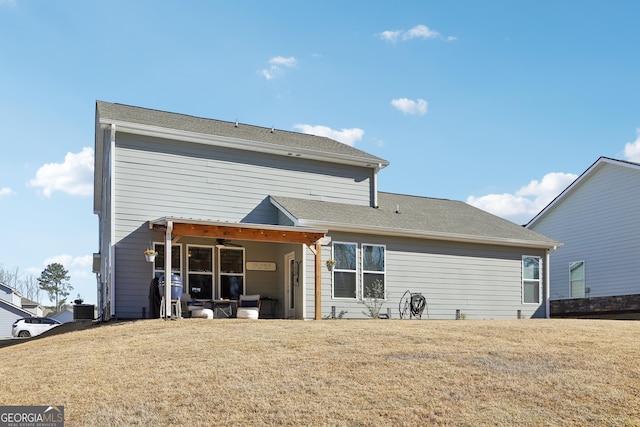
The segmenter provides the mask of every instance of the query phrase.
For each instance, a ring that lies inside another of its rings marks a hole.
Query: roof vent
[[[272,125],[271,132],[272,133],[276,132],[275,131],[274,125],[273,127]]]
[[[399,204],[396,205],[396,210],[395,212],[396,214],[400,214],[401,213],[400,210]]]
[[[234,126],[235,127],[237,128],[238,126],[238,120],[236,119]]]

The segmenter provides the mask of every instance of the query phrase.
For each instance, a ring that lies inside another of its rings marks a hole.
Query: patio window
[[[165,245],[161,243],[154,243],[154,248],[158,254],[155,258],[154,265],[154,277],[157,278],[165,274]],[[182,248],[180,244],[176,244],[171,246],[172,255],[171,260],[171,268],[172,274],[175,274],[181,276],[182,269],[181,258],[181,250]]]
[[[522,297],[523,303],[540,303],[541,276],[540,274],[541,258],[533,256],[522,256]]]
[[[213,299],[213,292],[212,294],[214,273],[213,266],[213,247],[197,246],[191,245],[187,247],[188,288],[188,292],[193,299]]]
[[[219,295],[221,299],[227,299],[238,300],[239,296],[245,293],[244,286],[244,280],[245,272],[244,267],[245,263],[244,261],[245,255],[244,248],[224,247],[219,250],[219,276],[220,290]]]
[[[363,285],[362,298],[371,298],[384,299],[386,295],[385,266],[385,246],[379,245],[362,244],[362,281]]]
[[[337,242],[333,244],[333,253],[332,258],[337,261],[332,272],[333,276],[332,285],[333,298],[356,298],[356,284],[357,270],[356,255],[357,245],[354,243],[339,243]]]
[[[570,296],[573,298],[583,298],[585,295],[585,263],[586,262],[582,261],[570,263]]]

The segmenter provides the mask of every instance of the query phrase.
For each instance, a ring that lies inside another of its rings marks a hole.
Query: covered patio
[[[250,274],[254,278],[266,275],[280,283],[283,303],[294,305],[295,300],[292,280],[304,277],[304,249],[308,248],[313,257],[314,273],[313,278],[314,320],[321,320],[321,289],[322,265],[321,246],[331,241],[326,235],[327,230],[313,228],[260,224],[219,222],[170,217],[149,221],[149,228],[160,249],[159,258],[154,265],[155,274],[170,277],[178,271],[182,273],[182,282],[186,290],[202,302],[236,301],[240,294],[250,294],[261,293],[257,283],[251,283]],[[200,254],[203,250],[214,255],[206,267],[191,267],[192,251]],[[171,286],[164,286],[162,318],[167,319],[172,317]],[[174,249],[185,241],[191,242],[186,245],[185,267],[176,268],[175,263],[181,263],[182,257],[180,250]],[[260,247],[259,253],[270,253],[269,260],[254,259],[250,247]],[[272,317],[276,317],[275,305],[281,299],[273,296],[265,299],[271,306],[264,309],[271,310]],[[288,309],[282,306],[282,317],[287,317]],[[194,283],[204,283],[202,288]]]

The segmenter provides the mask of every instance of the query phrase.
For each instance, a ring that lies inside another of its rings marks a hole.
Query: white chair
[[[244,319],[259,319],[260,303],[260,294],[255,294],[253,295],[240,295],[237,308],[236,317]]]

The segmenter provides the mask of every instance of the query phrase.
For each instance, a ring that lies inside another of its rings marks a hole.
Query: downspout
[[[171,261],[172,255],[171,238],[173,226],[173,221],[167,221],[165,235],[165,261],[164,284],[164,297],[165,311],[164,309],[165,316],[165,320],[171,317],[171,291],[172,279],[171,275],[172,269]]]
[[[381,164],[379,164],[374,168],[373,172],[372,183],[372,207],[377,208],[378,208],[379,204],[378,203],[378,178],[377,174],[381,168]]]

